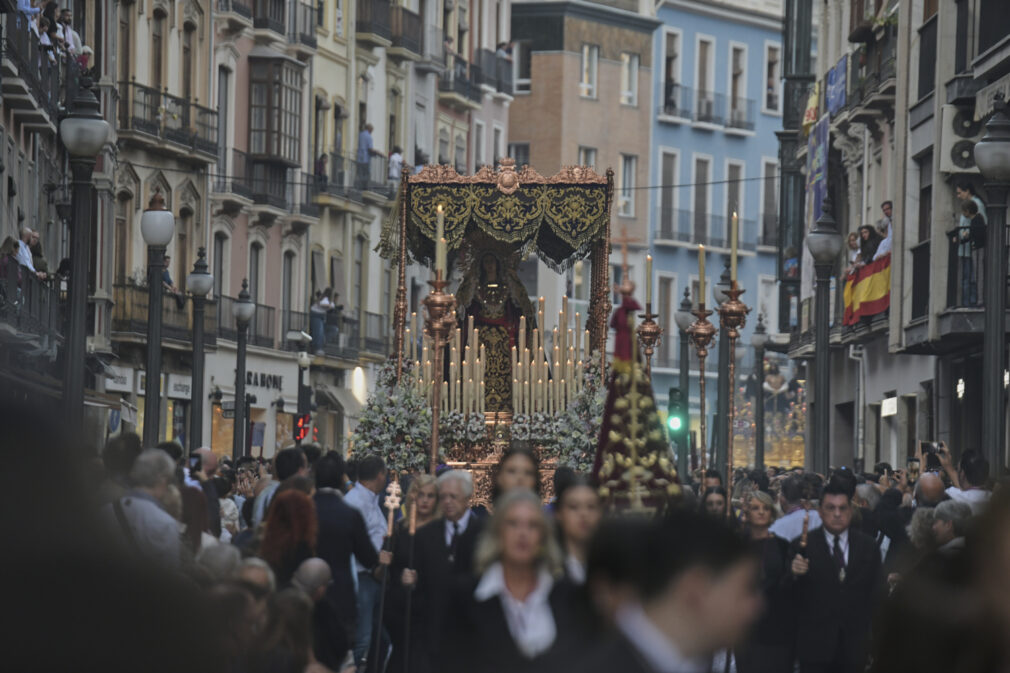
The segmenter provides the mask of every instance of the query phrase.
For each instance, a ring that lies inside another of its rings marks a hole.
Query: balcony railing
[[[356,359],[360,350],[361,342],[358,318],[335,312],[331,312],[327,315],[324,338],[324,351],[327,356],[348,359]]]
[[[659,114],[664,116],[688,119],[692,118],[692,112],[693,90],[690,88],[672,81],[666,81],[664,84],[664,97],[661,105],[659,109]]]
[[[253,317],[248,326],[247,338],[249,343],[258,346],[269,348],[273,348],[275,343],[275,308],[257,303]],[[235,298],[223,296],[218,299],[216,308],[217,328],[217,335],[221,338],[232,340],[237,340],[237,332],[234,311]]]
[[[38,37],[29,27],[29,19],[21,12],[7,13],[6,31],[4,33],[3,55],[17,67],[18,77],[22,79],[40,107],[48,113],[51,121],[55,123],[59,107],[66,68],[62,60],[42,45]],[[8,102],[7,106],[14,106],[13,102]]]
[[[698,122],[716,124],[720,125],[724,123],[725,113],[725,96],[710,91],[696,90],[696,95],[694,120]]]
[[[51,283],[39,280],[37,276],[28,269],[19,265],[14,257],[0,258],[0,321],[15,328],[19,332],[47,339],[52,343],[62,338],[62,330],[64,322],[63,307],[59,290]]]
[[[337,152],[328,152],[322,165],[317,162],[314,178],[316,185],[314,195],[326,194],[338,197],[352,199],[356,201],[361,201],[361,192],[354,183],[357,170],[357,165],[353,157]]]
[[[297,213],[311,217],[319,217],[319,207],[316,203],[316,197],[320,190],[321,186],[314,175],[302,172],[298,174],[298,180],[290,185],[288,200],[292,204]]]
[[[294,331],[299,331],[310,335],[311,327],[308,312],[303,312],[290,310],[281,312],[282,322],[281,338],[284,350],[296,351],[306,350],[301,340],[288,340],[288,333]]]
[[[439,79],[439,92],[453,93],[478,103],[482,100],[482,94],[479,85],[475,84],[473,77],[480,77],[480,69],[457,57],[450,56],[448,65],[445,71]]]
[[[895,78],[896,74],[896,55],[897,33],[896,27],[887,26],[880,38],[869,43],[866,48],[865,65],[859,68],[859,76],[862,80],[861,98],[855,100],[861,100],[876,92],[881,85]]]
[[[381,314],[365,312],[365,329],[363,335],[363,342],[364,350],[373,353],[387,355],[388,333],[387,317]]]
[[[497,54],[497,52],[486,49],[479,49],[476,53],[476,64],[479,68],[480,76],[480,83],[493,88],[499,92],[512,95],[513,91],[512,77],[513,73],[513,65],[511,61]]]
[[[253,11],[251,5],[242,0],[217,0],[217,11],[220,13],[233,13],[251,20],[253,16]]]
[[[390,22],[391,8],[389,0],[360,0],[357,5],[357,33],[371,34],[391,41],[392,35]]]
[[[758,237],[758,245],[762,246],[777,247],[779,238],[778,235],[779,230],[777,213],[765,213],[763,216],[761,230]]]
[[[286,35],[286,5],[285,0],[254,0],[254,28],[271,30],[282,35]]]
[[[232,149],[230,161],[225,165],[218,165],[218,175],[215,179],[215,191],[222,193],[230,193],[252,200],[253,191],[247,154],[237,149]]]
[[[269,165],[251,165],[250,178],[249,182],[252,193],[253,203],[267,205],[282,210],[287,210],[290,204],[288,182],[285,170],[278,170],[274,167]]]
[[[112,313],[112,331],[120,333],[146,336],[149,311],[149,287],[130,284],[118,284],[113,287],[114,306]],[[162,334],[164,338],[186,341],[191,341],[193,324],[191,306],[188,298],[181,308],[173,296],[164,293],[162,300]],[[211,300],[206,303],[204,323],[206,343],[212,344],[216,342],[219,312],[217,302]]]
[[[417,55],[421,55],[422,23],[419,15],[399,5],[391,7],[390,19],[392,40],[392,46]]]
[[[133,82],[121,82],[120,87],[120,100],[119,123],[121,129],[139,132],[213,155],[218,154],[218,112],[195,104],[185,99]]]
[[[730,217],[687,210],[680,210],[661,206],[658,211],[659,219],[656,229],[656,240],[708,245],[721,248],[729,247]],[[748,219],[738,219],[738,247],[743,250],[754,251],[758,244],[758,229],[756,220]]]
[[[974,248],[970,241],[958,241],[950,240],[948,247],[948,265],[947,302],[948,308],[979,308],[983,300],[984,286],[983,288],[985,256],[985,248]]]
[[[755,115],[756,105],[754,100],[742,98],[730,98],[729,105],[729,114],[726,120],[726,127],[731,128],[745,130],[754,130],[755,126]]]
[[[385,156],[371,155],[366,163],[355,161],[355,188],[360,191],[368,191],[386,195],[390,195],[395,188],[395,183],[388,178],[388,160]]]
[[[289,25],[290,32],[289,37],[290,41],[300,43],[311,48],[316,48],[317,44],[316,31],[317,26],[318,12],[315,2],[307,2],[293,1],[291,5],[291,19]]]

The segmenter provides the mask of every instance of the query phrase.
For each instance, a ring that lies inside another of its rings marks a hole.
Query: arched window
[[[217,232],[214,237],[212,265],[211,271],[214,278],[214,296],[219,297],[223,296],[225,287],[224,280],[226,272],[225,268],[226,253],[228,242],[228,236],[222,232]]]

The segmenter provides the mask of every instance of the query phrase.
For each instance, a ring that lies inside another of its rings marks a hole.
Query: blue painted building
[[[706,308],[714,309],[713,289],[729,256],[730,219],[734,211],[740,216],[738,279],[747,292],[740,298],[752,309],[737,354],[738,381],[753,371],[754,357],[749,338],[760,311],[773,332],[778,322],[778,295],[776,281],[778,197],[778,141],[774,132],[782,128],[782,0],[726,0],[720,3],[698,0],[667,0],[657,7],[657,19],[663,22],[654,37],[652,144],[650,160],[650,252],[654,259],[653,280],[658,319],[666,335],[653,362],[654,386],[660,406],[665,406],[668,388],[678,385],[680,350],[675,314],[688,287],[694,305],[698,300],[698,244],[706,246]],[[717,343],[713,343],[706,365],[707,409],[710,438],[716,409],[718,354]],[[699,405],[697,362],[691,347],[690,409],[693,429],[697,430]],[[718,316],[709,318],[718,326]]]

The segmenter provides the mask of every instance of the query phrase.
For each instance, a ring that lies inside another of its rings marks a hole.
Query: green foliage
[[[567,465],[581,472],[588,472],[593,467],[606,398],[607,390],[601,370],[599,352],[594,352],[588,361],[584,363],[584,381],[580,393],[573,398],[566,412],[557,419],[556,442],[559,465]]]

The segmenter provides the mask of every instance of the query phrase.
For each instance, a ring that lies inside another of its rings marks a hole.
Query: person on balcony
[[[874,259],[878,259],[886,255],[891,253],[892,243],[892,234],[893,230],[891,214],[892,212],[892,201],[884,201],[881,206],[884,217],[878,222],[878,232],[883,238],[875,254]]]
[[[34,265],[34,259],[30,248],[32,239],[34,235],[34,231],[26,227],[21,230],[19,236],[18,249],[16,258],[19,264],[27,269],[37,276],[40,280],[44,280],[46,276],[45,272],[38,271]]]
[[[864,265],[873,260],[881,243],[882,239],[875,227],[867,224],[861,226],[859,230],[860,240],[860,258],[861,256],[860,266]]]
[[[382,153],[374,148],[374,142],[372,134],[374,126],[367,122],[359,133],[357,155],[358,171],[357,182],[359,188],[363,189],[368,183],[370,175],[369,165],[372,156],[383,156]]]
[[[969,199],[962,202],[962,213],[957,227],[949,232],[951,239],[957,246],[957,255],[961,270],[961,298],[963,306],[975,306],[977,302],[977,280],[974,256],[974,251],[984,246],[986,224],[974,199]]]
[[[329,296],[331,291],[329,287],[323,292],[317,291],[314,302],[310,307],[310,328],[312,339],[312,345],[316,355],[322,355],[324,352],[326,317],[328,312],[333,306]]]
[[[81,53],[83,45],[80,36],[72,27],[72,11],[68,8],[63,8],[60,13],[58,23],[58,29],[61,35],[67,51],[73,58]]]
[[[27,16],[30,17],[37,15],[41,13],[41,9],[32,5],[30,0],[18,0],[18,11]]]
[[[389,158],[388,175],[390,181],[396,183],[400,182],[403,165],[403,158],[402,149],[398,146],[394,146]]]
[[[164,266],[162,276],[163,291],[174,298],[179,309],[185,308],[185,299],[176,286],[173,281],[169,270],[171,258],[167,253],[164,257]]]

